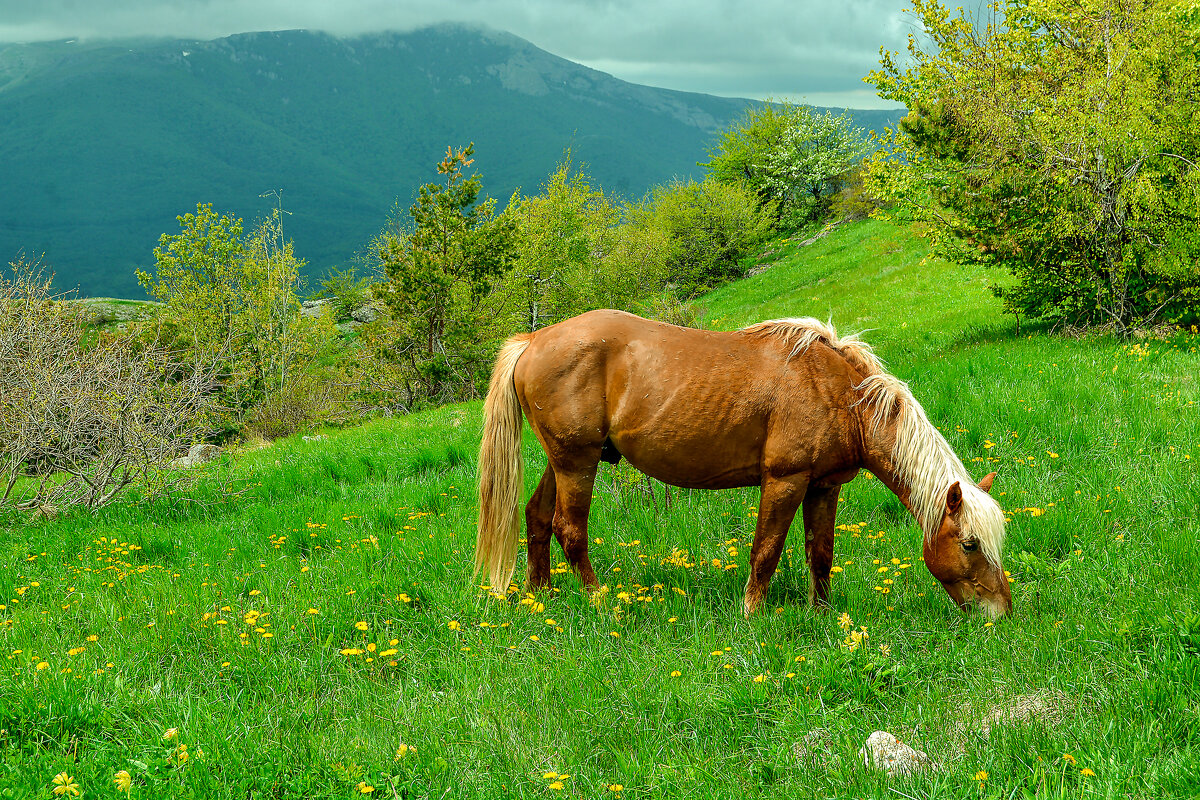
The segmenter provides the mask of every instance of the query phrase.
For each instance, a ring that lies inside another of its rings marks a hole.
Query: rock
[[[894,777],[910,775],[925,769],[936,768],[936,764],[922,751],[913,748],[903,743],[893,735],[884,731],[875,731],[868,738],[863,748],[858,751],[866,766],[885,771],[889,776]]]
[[[316,300],[307,300],[302,302],[301,307],[301,316],[316,318],[328,313],[332,313],[332,300],[327,298]]]
[[[834,746],[832,733],[827,728],[815,728],[806,733],[800,742],[795,743],[792,748],[793,754],[803,765],[814,767],[828,763]]]
[[[303,441],[319,441],[326,440],[328,437],[324,435],[303,435],[302,438]]]
[[[382,308],[379,303],[375,302],[363,306],[351,312],[351,318],[356,321],[362,323],[369,323],[375,321],[380,315]]]
[[[217,458],[221,453],[221,448],[215,445],[203,443],[198,443],[191,446],[186,456],[172,461],[171,465],[177,467],[186,468],[209,462]]]

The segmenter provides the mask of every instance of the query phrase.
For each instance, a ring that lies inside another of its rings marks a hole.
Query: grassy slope
[[[907,796],[1190,796],[1200,784],[1200,622],[1194,577],[1200,560],[1196,335],[1125,345],[1105,338],[1018,337],[986,293],[984,277],[923,259],[920,243],[903,231],[868,222],[842,227],[806,249],[783,246],[771,271],[704,298],[711,322],[723,328],[774,316],[830,315],[845,332],[863,327],[975,473],[1000,470],[996,491],[1011,514],[1006,566],[1014,575],[1015,616],[993,625],[956,611],[920,563],[919,532],[878,481],[859,479],[844,491],[831,615],[810,610],[802,549],[789,552],[768,594],[769,611],[746,622],[738,612],[756,499],[754,491],[673,493],[669,511],[633,473],[605,468],[592,518],[593,560],[609,589],[591,606],[568,573],[557,577],[559,590],[521,605],[490,601],[471,581],[473,455],[479,432],[477,403],[332,433],[328,441],[289,440],[213,469],[189,502],[109,509],[98,516],[13,527],[0,542],[0,665],[0,783],[13,797],[49,797],[51,777],[66,769],[90,797],[114,796],[113,771],[130,770],[140,796],[331,796],[467,796],[890,796],[887,781],[858,767],[855,752],[872,730],[884,728],[925,749],[946,768],[897,786]],[[978,733],[982,716],[1034,696],[1051,707],[1053,720]],[[837,623],[843,611],[868,630],[867,646],[850,653]],[[526,441],[531,487],[545,458]]]

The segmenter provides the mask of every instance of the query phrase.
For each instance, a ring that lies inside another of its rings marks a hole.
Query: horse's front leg
[[[788,531],[797,510],[805,495],[808,483],[808,474],[800,474],[781,477],[768,476],[763,480],[756,530],[750,557],[750,572],[744,593],[744,611],[747,617],[759,606],[782,553]]]
[[[561,546],[569,563],[585,587],[597,586],[598,582],[588,556],[588,540],[587,525],[598,459],[590,465],[570,470],[555,470],[557,488],[553,522],[553,531]]]
[[[840,485],[827,488],[810,487],[803,502],[803,514],[806,554],[811,576],[810,591],[810,600],[814,606],[827,606],[834,546],[835,521]]]

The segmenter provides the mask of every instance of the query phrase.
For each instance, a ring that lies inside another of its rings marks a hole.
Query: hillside
[[[379,231],[397,200],[406,209],[418,185],[433,178],[433,166],[449,146],[476,142],[476,163],[487,193],[504,203],[516,187],[535,191],[569,146],[607,191],[636,198],[653,185],[696,173],[714,133],[744,109],[748,101],[671,91],[630,84],[547,53],[508,33],[448,25],[344,40],[306,31],[243,34],[212,41],[151,40],[0,45],[0,166],[6,191],[0,193],[0,257],[44,253],[64,288],[78,286],[84,295],[143,296],[132,270],[150,263],[159,234],[179,231],[174,218],[204,201],[252,221],[277,202],[263,193],[280,190],[296,252],[316,273],[347,260]],[[879,127],[890,117],[885,112],[855,112],[866,127]]]
[[[1015,330],[985,289],[990,276],[927,258],[925,241],[908,231],[869,221],[843,225],[812,245],[775,241],[762,255],[768,271],[701,298],[711,325],[728,329],[771,316],[830,315],[844,333],[864,327],[893,372],[905,381],[973,475],[999,471],[994,493],[1008,517],[1004,567],[1012,573],[1014,614],[995,622],[956,610],[922,563],[921,531],[880,481],[861,475],[841,493],[830,612],[811,609],[799,521],[759,615],[742,618],[741,595],[759,502],[756,491],[662,491],[623,466],[600,468],[589,531],[591,557],[604,588],[588,596],[561,562],[551,591],[499,603],[472,578],[479,402],[288,440],[211,465],[188,497],[10,525],[0,544],[0,782],[22,796],[50,796],[54,776],[66,773],[88,797],[114,796],[113,776],[128,771],[134,796],[225,797],[853,797],[1194,797],[1200,782],[1200,520],[1195,465],[1200,458],[1200,333],[1128,341]],[[896,780],[863,768],[858,749],[879,728],[926,752],[941,768]],[[546,461],[535,438],[525,435],[527,495]]]

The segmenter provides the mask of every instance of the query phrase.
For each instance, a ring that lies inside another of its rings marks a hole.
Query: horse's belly
[[[610,433],[610,438],[617,450],[638,470],[667,484],[688,488],[708,488],[713,489],[760,485],[761,480],[761,444],[755,437],[741,438],[722,436],[696,437],[682,437],[666,435],[646,436],[615,431]]]

